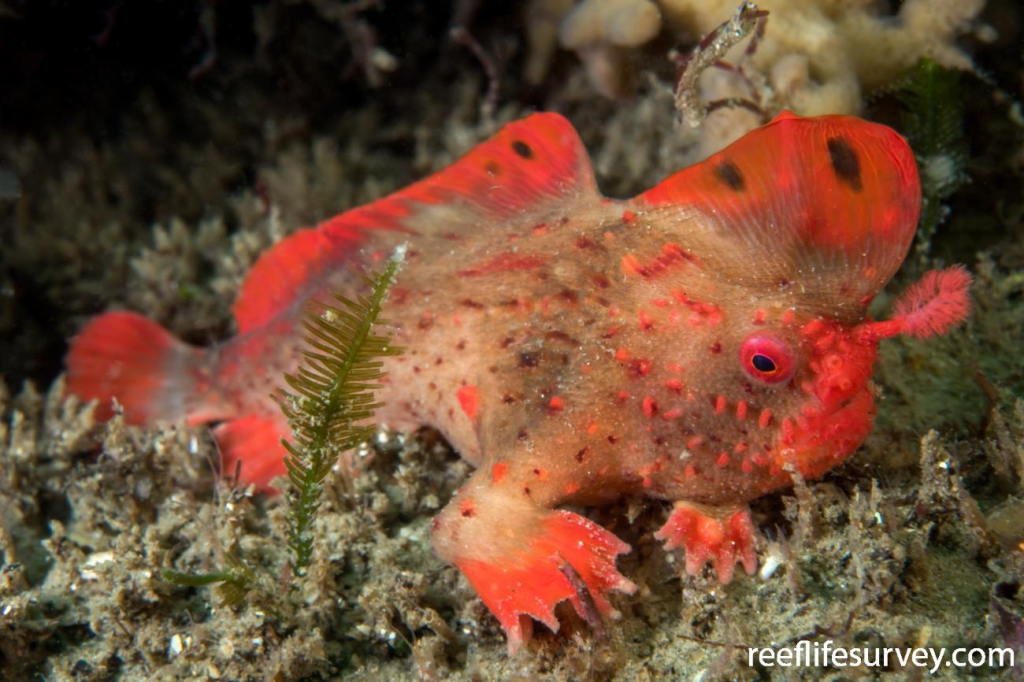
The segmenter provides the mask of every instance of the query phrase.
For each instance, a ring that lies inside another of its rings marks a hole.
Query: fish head
[[[690,429],[701,453],[723,468],[739,460],[746,475],[760,471],[764,489],[773,488],[784,469],[793,468],[808,477],[819,476],[853,452],[871,431],[875,407],[870,383],[879,340],[901,333],[923,336],[945,332],[967,316],[969,276],[960,268],[931,274],[909,289],[890,320],[875,322],[868,317],[868,305],[902,265],[914,237],[920,212],[920,184],[914,155],[904,139],[887,127],[844,115],[804,119],[786,113],[701,163],[678,172],[635,200],[647,218],[684,246],[693,269],[680,275],[688,306],[714,305],[714,324],[694,325],[680,343],[696,358],[687,387],[693,398]]]

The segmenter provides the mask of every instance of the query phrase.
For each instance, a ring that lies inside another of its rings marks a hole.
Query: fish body
[[[907,291],[892,320],[872,322],[865,309],[904,260],[918,222],[920,189],[914,157],[902,138],[886,127],[847,117],[799,118],[785,113],[723,151],[630,200],[611,200],[599,195],[585,150],[571,125],[557,114],[537,114],[508,126],[448,169],[390,196],[294,234],[262,257],[244,284],[235,309],[240,335],[210,350],[186,346],[146,319],[128,312],[100,315],[73,341],[68,361],[69,389],[86,398],[119,399],[130,422],[169,419],[220,423],[215,432],[228,460],[241,460],[243,475],[263,486],[283,471],[281,439],[290,433],[272,397],[298,365],[303,347],[300,321],[307,301],[333,291],[352,298],[366,291],[361,277],[400,244],[407,244],[407,262],[384,310],[404,355],[386,358],[379,420],[401,430],[430,424],[478,469],[432,524],[436,552],[463,572],[505,629],[513,652],[528,638],[533,618],[557,630],[554,606],[567,599],[584,619],[615,613],[608,596],[636,589],[615,567],[616,557],[630,548],[606,529],[560,506],[601,504],[632,494],[673,502],[673,512],[657,535],[670,548],[683,547],[691,574],[710,561],[725,583],[738,563],[751,573],[757,564],[747,501],[791,484],[793,472],[816,478],[854,452],[870,431],[875,408],[869,381],[879,340],[902,332],[922,336],[943,332],[966,317],[969,278],[961,268],[932,274]]]

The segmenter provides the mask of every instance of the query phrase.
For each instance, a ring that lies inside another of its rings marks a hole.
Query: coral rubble
[[[747,41],[733,49],[727,61],[742,71],[742,77],[710,71],[702,83],[708,100],[742,98],[753,101],[770,116],[784,108],[805,116],[829,113],[859,114],[864,97],[892,85],[924,56],[945,66],[965,70],[974,68],[970,57],[958,47],[957,40],[974,29],[986,0],[907,0],[891,16],[874,0],[769,0],[757,5],[770,13],[767,27],[757,39],[756,50],[748,50]],[[541,3],[551,17],[562,15],[560,33],[561,46],[577,52],[598,92],[613,96],[626,94],[633,79],[633,53],[665,30],[681,45],[708,34],[732,15],[739,3],[733,0],[584,0],[568,11],[563,2]],[[727,124],[742,130],[722,135],[718,148],[763,121],[753,118],[753,123],[740,121]],[[547,44],[538,36],[531,44]]]

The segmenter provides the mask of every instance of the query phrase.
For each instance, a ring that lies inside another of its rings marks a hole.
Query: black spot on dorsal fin
[[[841,137],[828,138],[827,143],[831,164],[838,179],[855,191],[860,192],[863,188],[860,164],[858,156],[847,140]]]
[[[532,159],[534,155],[532,147],[523,141],[521,140],[514,140],[511,145],[513,150],[517,155],[526,160]]]
[[[715,175],[721,182],[734,191],[741,192],[745,189],[745,180],[737,165],[728,159],[714,166],[713,171]]]

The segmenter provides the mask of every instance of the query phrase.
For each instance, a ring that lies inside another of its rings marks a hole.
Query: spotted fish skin
[[[505,629],[511,653],[529,638],[534,619],[557,631],[556,604],[566,600],[588,621],[615,614],[610,595],[636,589],[616,568],[616,558],[630,547],[607,530],[561,506],[602,504],[633,494],[674,503],[658,536],[668,548],[683,547],[691,574],[710,562],[726,583],[738,562],[750,573],[757,563],[747,501],[791,484],[794,472],[817,478],[852,453],[870,432],[875,408],[869,382],[879,341],[896,334],[941,334],[967,316],[969,276],[960,268],[931,274],[908,291],[892,320],[871,322],[865,308],[904,260],[917,224],[920,192],[915,162],[904,140],[888,128],[849,117],[799,118],[786,113],[697,166],[683,170],[636,198],[620,201],[600,196],[585,151],[570,123],[556,114],[538,114],[510,125],[451,167],[400,192],[291,236],[261,258],[246,281],[235,309],[241,334],[212,350],[187,347],[141,316],[113,312],[95,319],[73,342],[68,362],[70,389],[86,398],[119,398],[132,421],[181,418],[222,422],[215,431],[227,456],[261,486],[283,471],[279,437],[290,435],[271,396],[296,367],[303,349],[298,322],[307,299],[332,291],[355,297],[366,290],[359,273],[370,270],[400,244],[408,244],[407,263],[383,313],[405,354],[387,360],[379,419],[395,428],[436,427],[477,470],[432,524],[436,553],[461,570]]]

